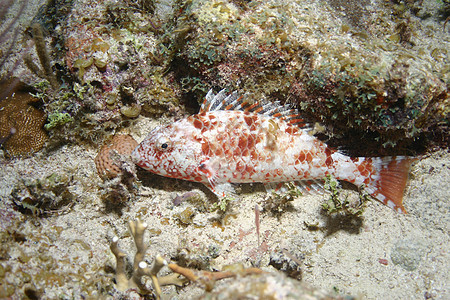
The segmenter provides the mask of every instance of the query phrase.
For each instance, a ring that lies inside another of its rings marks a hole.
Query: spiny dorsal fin
[[[248,112],[261,114],[279,118],[289,124],[303,127],[307,125],[298,113],[288,105],[282,105],[277,101],[272,103],[268,102],[266,103],[256,102],[252,104],[243,101],[243,97],[238,95],[239,94],[235,91],[227,96],[224,89],[214,96],[212,89],[208,91],[208,92],[200,108],[200,113],[222,110],[238,110]]]

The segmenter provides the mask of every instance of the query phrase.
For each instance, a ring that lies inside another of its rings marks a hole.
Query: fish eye
[[[160,137],[162,138],[158,139],[156,147],[161,151],[165,151],[169,149],[170,149],[171,145],[172,145],[171,141],[167,138],[165,137]]]

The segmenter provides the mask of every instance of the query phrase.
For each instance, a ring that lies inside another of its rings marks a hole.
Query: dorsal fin
[[[243,97],[238,95],[239,94],[235,91],[227,96],[224,89],[214,96],[212,89],[208,91],[208,92],[200,108],[200,113],[221,110],[238,110],[248,112],[261,114],[279,118],[289,124],[303,127],[307,125],[298,113],[288,105],[282,105],[277,101],[272,103],[268,102],[266,103],[256,102],[252,104],[243,101]]]

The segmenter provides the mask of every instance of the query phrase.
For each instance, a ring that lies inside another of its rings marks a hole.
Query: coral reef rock
[[[0,99],[0,139],[4,148],[10,156],[16,156],[35,152],[40,150],[44,145],[48,138],[47,134],[43,127],[46,120],[46,116],[44,112],[33,106],[38,100],[19,87],[14,87],[8,94],[5,99]],[[8,83],[3,83],[1,89],[3,90],[8,88]]]
[[[130,155],[131,153],[138,144],[131,135],[119,134],[121,135],[116,135],[108,142],[103,145],[95,159],[96,168],[98,173],[100,177],[104,177],[111,178],[115,177],[121,173],[120,167],[116,165],[110,155],[111,151],[115,150],[118,154],[123,155]]]

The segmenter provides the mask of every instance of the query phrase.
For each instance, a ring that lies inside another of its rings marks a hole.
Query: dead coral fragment
[[[113,178],[124,172],[123,171],[120,166],[119,162],[115,161],[111,155],[112,151],[116,151],[119,155],[129,156],[133,150],[137,147],[138,144],[134,138],[129,135],[120,134],[113,137],[111,141],[104,144],[95,159],[96,168],[98,173],[100,177]]]
[[[39,58],[42,67],[42,71],[36,64],[34,64],[33,60],[29,54],[24,58],[25,63],[29,69],[39,77],[47,79],[50,83],[53,88],[56,89],[60,86],[53,72],[51,65],[51,59],[46,47],[45,40],[43,33],[42,27],[39,23],[35,23],[31,26],[33,38],[35,45],[36,52]]]
[[[199,282],[203,283],[208,291],[212,290],[214,285],[215,281],[228,278],[233,278],[239,276],[245,276],[250,275],[261,274],[265,272],[258,268],[241,268],[237,271],[220,271],[216,272],[204,271],[200,271],[182,267],[176,264],[172,263],[167,266],[174,272],[182,275],[190,281],[195,282]]]
[[[114,237],[110,247],[111,251],[115,255],[117,264],[116,269],[116,277],[115,277],[118,290],[125,291],[129,289],[138,288],[141,294],[151,294],[154,292],[142,282],[143,276],[149,276],[152,280],[155,295],[159,298],[161,294],[161,285],[169,285],[171,284],[181,286],[183,285],[185,281],[179,278],[179,274],[173,274],[158,278],[156,274],[168,263],[162,257],[158,255],[155,260],[152,268],[148,268],[147,264],[143,261],[147,247],[144,242],[144,234],[147,224],[139,221],[129,222],[130,230],[134,239],[137,250],[134,259],[132,277],[128,279],[126,275],[125,266],[125,260],[126,254],[121,251],[118,247],[118,237]]]
[[[12,195],[14,204],[17,206],[18,210],[24,213],[30,213],[34,216],[46,216],[67,211],[74,203],[75,197],[73,193],[71,193],[69,187],[72,183],[72,177],[67,174],[58,174],[54,173],[44,178],[33,180],[25,180],[13,190]]]
[[[277,299],[290,300],[329,300],[336,299],[345,300],[343,299],[352,300],[357,298],[349,296],[332,296],[321,290],[316,289],[303,282],[300,282],[292,278],[288,278],[281,273],[266,273],[266,272],[259,275],[250,276],[242,278],[239,280],[230,281],[227,285],[216,291],[201,296],[199,299],[217,300],[222,299],[268,299],[279,300]]]
[[[46,120],[46,116],[44,112],[31,105],[39,101],[27,92],[17,87],[9,92],[5,99],[0,99],[0,139],[5,149],[10,156],[16,156],[35,152],[40,150],[44,145],[48,138],[47,134],[43,127]],[[5,90],[8,85],[8,81],[1,86],[0,90]]]
[[[296,257],[285,250],[281,250],[271,253],[269,265],[270,265],[279,270],[283,272],[288,276],[295,279],[300,280],[302,279],[302,271],[301,267],[303,264],[301,260]]]
[[[255,268],[250,268],[246,269],[242,267],[237,270],[229,270],[218,272],[214,272],[190,269],[182,267],[174,263],[168,264],[167,261],[158,255],[155,259],[152,268],[149,268],[146,262],[144,262],[144,258],[147,247],[144,242],[144,234],[147,224],[139,221],[129,223],[131,233],[134,239],[137,250],[134,259],[133,270],[131,278],[127,278],[125,270],[125,260],[126,254],[121,251],[118,247],[118,237],[114,237],[110,247],[111,251],[115,255],[117,263],[115,277],[118,290],[123,291],[138,288],[140,294],[154,294],[159,300],[161,296],[161,286],[168,285],[172,285],[183,286],[187,281],[198,282],[203,284],[207,290],[211,290],[214,286],[215,281],[222,279],[265,273],[261,269]],[[160,277],[156,276],[164,266],[168,266],[174,273]],[[151,289],[142,282],[144,276],[150,277],[153,285],[153,290]]]

